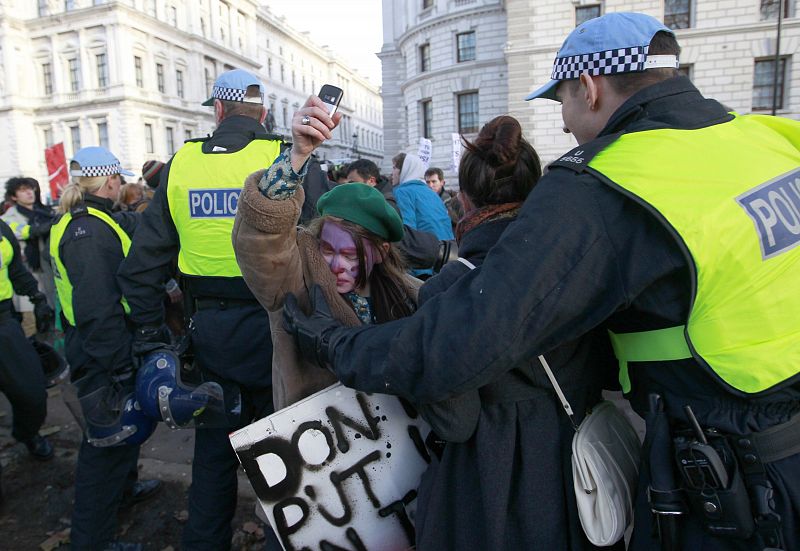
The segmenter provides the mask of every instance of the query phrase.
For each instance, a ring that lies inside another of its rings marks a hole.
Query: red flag
[[[65,186],[69,183],[69,178],[68,169],[65,156],[63,142],[45,149],[45,157],[48,173],[50,187],[51,197],[54,200],[60,197],[61,192]]]

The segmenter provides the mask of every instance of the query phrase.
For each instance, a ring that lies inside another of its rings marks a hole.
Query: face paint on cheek
[[[356,249],[356,245],[351,235],[339,225],[333,222],[326,222],[323,226],[320,237],[322,241],[328,244],[332,250],[332,254],[330,253],[325,254],[326,257],[330,257],[329,264],[331,271],[335,274],[346,273],[355,280],[359,274],[359,264],[355,253]]]

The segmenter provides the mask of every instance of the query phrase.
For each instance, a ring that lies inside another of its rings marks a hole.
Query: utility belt
[[[663,473],[653,472],[657,464],[664,468],[665,463],[655,460],[651,452],[651,486],[649,490],[650,505],[659,522],[663,549],[679,549],[679,515],[690,514],[700,522],[707,532],[717,537],[746,540],[758,535],[765,549],[782,549],[781,520],[774,507],[774,489],[766,474],[765,465],[800,453],[800,414],[796,414],[788,421],[760,432],[741,435],[725,434],[712,427],[700,427],[689,406],[684,406],[688,424],[669,431],[673,462],[678,476],[673,485],[665,484]]]

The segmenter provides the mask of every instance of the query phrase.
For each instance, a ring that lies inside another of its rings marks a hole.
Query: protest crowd
[[[774,116],[737,114],[702,94],[678,71],[680,48],[673,32],[650,15],[612,12],[582,23],[565,38],[549,77],[524,100],[557,102],[577,146],[545,166],[513,116],[496,116],[463,144],[457,190],[446,187],[445,172],[410,152],[394,152],[389,176],[366,158],[327,171],[314,154],[342,119],[321,97],[311,96],[292,116],[290,139],[265,132],[267,85],[242,68],[219,74],[208,101],[217,127],[209,137],[188,140],[167,163],[145,161],[138,182],[105,147],[83,147],[69,161],[70,180],[53,207],[42,203],[38,181],[22,176],[7,180],[0,224],[0,389],[13,407],[13,435],[37,461],[53,458],[53,445],[38,433],[47,413],[47,388],[58,384],[84,435],[77,458],[70,539],[73,550],[138,550],[145,544],[118,538],[117,514],[124,503],[156,495],[162,482],[137,476],[139,451],[158,425],[195,430],[194,455],[182,549],[230,550],[239,469],[243,466],[260,502],[268,549],[571,550],[745,550],[800,549],[800,141],[800,122]],[[646,425],[643,442],[603,391],[620,391]]]

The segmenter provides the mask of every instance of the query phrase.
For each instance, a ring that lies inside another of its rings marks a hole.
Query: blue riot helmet
[[[148,353],[144,356],[136,377],[136,396],[144,412],[152,418],[163,422],[172,429],[203,427],[224,427],[230,425],[230,420],[238,416],[240,409],[240,397],[238,389],[224,389],[220,382],[205,380],[197,380],[189,381],[182,377],[181,361],[179,355],[172,349],[162,348]]]
[[[83,430],[88,443],[96,447],[106,447],[126,445],[141,445],[151,436],[155,429],[157,422],[144,413],[132,390],[126,390],[117,384],[101,387],[78,397],[76,385],[66,385],[63,395],[66,403]]]

